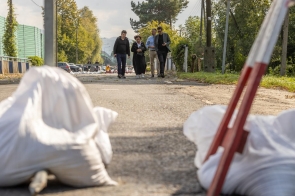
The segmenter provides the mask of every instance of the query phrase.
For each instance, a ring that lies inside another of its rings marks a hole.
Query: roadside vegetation
[[[233,85],[237,84],[240,75],[236,73],[225,73],[227,74],[215,73],[202,72],[188,73],[180,72],[177,74],[178,78],[198,81],[203,83],[214,84],[220,84]],[[295,77],[281,76],[271,75],[269,74],[264,76],[262,81],[261,83],[261,87],[270,88],[274,88],[283,89],[291,92],[295,92]]]

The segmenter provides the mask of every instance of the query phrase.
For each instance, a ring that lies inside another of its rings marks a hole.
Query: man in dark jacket
[[[126,60],[126,56],[127,54],[129,59],[130,57],[130,47],[128,38],[126,36],[127,33],[124,29],[121,33],[121,36],[118,37],[115,42],[113,50],[114,54],[114,55],[117,59],[118,71],[118,78],[126,78],[125,75]]]
[[[170,43],[171,43],[169,35],[166,33],[164,33],[162,27],[158,27],[157,29],[158,33],[155,37],[155,48],[157,52],[158,58],[160,62],[160,75],[163,79],[165,77],[164,73],[165,63],[166,65],[166,60],[168,52],[170,52]]]

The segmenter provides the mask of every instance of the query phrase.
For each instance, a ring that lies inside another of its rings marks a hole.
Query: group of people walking
[[[168,52],[170,52],[170,38],[168,34],[163,32],[162,26],[156,29],[152,29],[152,35],[147,39],[146,44],[143,42],[141,36],[137,35],[134,37],[135,41],[131,47],[131,52],[133,52],[133,64],[136,75],[136,78],[144,78],[145,76],[146,69],[145,52],[148,51],[149,53],[151,68],[151,77],[155,77],[155,58],[157,61],[157,76],[163,78],[165,77],[164,72],[167,56]],[[125,71],[127,56],[130,58],[130,47],[128,38],[126,36],[127,33],[124,29],[121,33],[121,36],[118,37],[115,42],[113,51],[114,55],[117,59],[118,67],[118,78],[125,78]]]

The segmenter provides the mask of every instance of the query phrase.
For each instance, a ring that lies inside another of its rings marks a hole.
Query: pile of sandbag
[[[108,127],[117,118],[117,113],[107,109],[98,107],[94,108],[90,98],[84,86],[75,78],[61,69],[44,66],[41,68],[33,68],[26,73],[16,91],[12,96],[0,103],[0,186],[7,186],[16,185],[29,180],[38,171],[46,170],[53,174],[62,182],[68,185],[79,187],[105,185],[113,185],[117,183],[112,181],[107,172],[104,165],[110,163],[112,156],[112,150],[107,131]]]
[[[290,196],[295,195],[295,185],[294,187],[295,178],[295,110],[289,110],[283,112],[277,116],[258,116],[250,115],[247,120],[244,129],[250,132],[243,152],[242,154],[236,153],[232,162],[222,189],[222,193],[226,194],[230,194],[234,193],[242,195],[257,196]],[[208,189],[214,177],[218,164],[223,152],[223,147],[219,147],[218,152],[210,157],[204,164],[203,162],[213,140],[226,109],[224,106],[212,106],[205,107],[193,113],[184,124],[184,133],[188,139],[195,143],[197,147],[197,151],[195,159],[195,164],[198,169],[198,177],[203,187]],[[232,119],[229,127],[231,128],[237,113],[235,113]]]

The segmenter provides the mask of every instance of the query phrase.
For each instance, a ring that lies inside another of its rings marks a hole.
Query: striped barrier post
[[[22,70],[22,63],[20,62],[18,62],[18,67],[19,73],[23,73]]]
[[[9,73],[13,73],[13,61],[9,61]]]
[[[0,60],[0,74],[3,74],[2,67],[2,60]]]
[[[26,71],[30,70],[29,69],[29,63],[26,63]]]
[[[205,163],[209,158],[210,156],[216,153],[219,146],[223,146],[224,150],[219,162],[216,172],[210,187],[207,193],[207,196],[218,196],[222,189],[222,187],[232,160],[236,152],[242,153],[248,134],[249,133],[243,129],[259,85],[269,62],[280,31],[289,6],[295,0],[274,0],[269,11],[265,18],[258,35],[252,47],[238,83],[232,98],[229,104],[226,112],[220,124],[216,134],[205,159]],[[230,130],[228,125],[246,84],[247,84],[247,88],[233,126]]]

